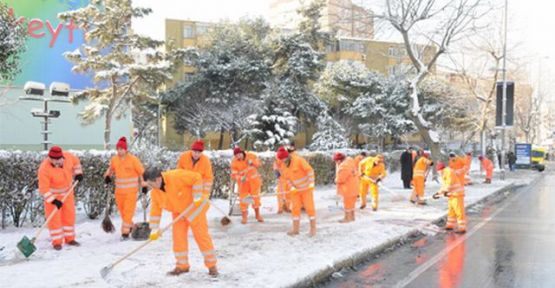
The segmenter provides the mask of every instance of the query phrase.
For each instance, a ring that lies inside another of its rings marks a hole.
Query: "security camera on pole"
[[[44,124],[44,130],[40,132],[43,136],[43,140],[44,150],[48,150],[48,134],[52,133],[48,129],[48,125],[50,122],[49,118],[57,118],[62,114],[57,110],[48,110],[48,102],[52,102],[71,103],[71,99],[69,97],[70,85],[65,83],[57,82],[52,82],[49,91],[51,96],[47,97],[44,94],[46,87],[44,83],[29,81],[24,86],[24,91],[27,96],[23,96],[19,97],[20,100],[39,101],[43,101],[43,109],[32,109],[31,113],[33,117],[38,117],[43,118],[42,124]]]

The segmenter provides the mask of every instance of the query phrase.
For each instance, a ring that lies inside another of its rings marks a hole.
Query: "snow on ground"
[[[190,287],[281,287],[293,284],[307,276],[320,270],[349,255],[376,247],[383,243],[397,238],[418,227],[423,227],[446,213],[446,200],[429,201],[430,205],[417,207],[406,201],[392,201],[392,195],[382,188],[380,210],[374,213],[369,209],[357,210],[356,222],[348,224],[337,224],[343,212],[335,209],[335,187],[319,187],[315,193],[315,202],[317,207],[318,235],[314,238],[308,238],[308,218],[303,214],[300,236],[290,237],[286,235],[291,220],[289,214],[277,215],[275,196],[263,197],[263,211],[266,222],[259,224],[252,217],[247,225],[241,225],[238,217],[232,217],[233,223],[227,227],[221,227],[218,220],[222,217],[216,209],[210,209],[209,213],[211,233],[217,250],[220,276],[215,280],[208,277],[201,255],[191,235],[189,241],[191,272],[177,277],[166,276],[166,272],[173,268],[174,262],[171,243],[171,232],[167,232],[162,238],[115,267],[106,280],[100,278],[99,270],[142,243],[132,241],[120,242],[118,233],[106,234],[100,228],[100,220],[89,220],[82,214],[78,215],[77,232],[81,247],[64,247],[61,252],[51,249],[46,230],[37,242],[39,250],[26,261],[11,265],[0,264],[0,278],[4,287],[176,287],[186,285]],[[496,181],[491,185],[478,184],[468,187],[466,194],[467,205],[475,202],[512,182],[529,183],[537,172],[520,171],[509,175],[507,181]],[[13,257],[16,244],[24,234],[31,238],[36,230],[28,228],[11,228],[0,232],[0,255],[8,259]],[[385,185],[408,199],[411,191],[402,189],[399,173],[394,173],[384,180]],[[437,191],[439,184],[428,180],[427,196]],[[227,201],[218,200],[213,203],[227,212]],[[166,212],[162,223],[170,223],[170,214]],[[483,176],[474,175],[475,183],[482,183]],[[142,211],[137,211],[135,221],[142,221]],[[118,229],[120,218],[112,218]]]

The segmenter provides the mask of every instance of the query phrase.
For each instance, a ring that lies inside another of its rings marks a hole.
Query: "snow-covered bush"
[[[47,153],[41,152],[0,151],[0,210],[3,226],[12,225],[18,227],[27,223],[40,224],[43,220],[43,200],[37,190],[37,169]],[[111,187],[108,192],[104,187],[103,174],[107,168],[110,158],[114,155],[114,151],[70,151],[80,158],[84,174],[84,180],[76,189],[76,206],[84,208],[85,212],[89,218],[93,219],[102,215],[105,205],[106,193],[112,193]],[[214,174],[214,182],[212,194],[212,198],[225,198],[229,195],[230,179],[230,164],[232,153],[229,149],[222,151],[206,151],[212,162]],[[166,149],[146,146],[134,150],[135,154],[141,159],[145,167],[155,165],[165,169],[174,169],[181,152],[170,151]],[[332,184],[335,176],[335,165],[332,159],[331,152],[300,152],[309,162],[315,170],[317,185],[325,185]],[[272,151],[258,154],[263,164],[259,171],[263,179],[262,193],[274,193],[276,182],[272,167],[275,155]]]
[[[287,144],[290,144],[290,140],[295,136],[297,120],[297,118],[274,102],[270,100],[267,103],[262,112],[248,116],[249,128],[246,132],[250,138],[254,140],[254,147],[258,149],[267,150],[274,150],[279,146]]]
[[[336,121],[328,115],[327,111],[323,111],[317,119],[317,132],[313,136],[311,145],[309,146],[310,150],[325,150],[327,151],[336,149],[340,149],[349,147],[349,139],[345,136],[346,132],[344,128]]]

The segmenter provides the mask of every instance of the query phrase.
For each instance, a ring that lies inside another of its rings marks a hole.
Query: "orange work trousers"
[[[487,169],[486,172],[486,179],[487,179],[491,180],[493,176],[493,169]]]
[[[292,213],[293,220],[300,220],[301,209],[304,208],[310,220],[315,220],[316,215],[313,197],[313,188],[309,188],[309,189],[292,192],[291,191]]]
[[[137,191],[129,191],[129,190],[121,192],[116,189],[115,197],[116,205],[122,219],[121,234],[129,234],[133,225],[133,215],[134,217],[137,201]]]
[[[414,191],[414,194],[421,199],[424,197],[425,189],[425,178],[423,177],[413,177],[413,181],[414,185],[413,187]]]
[[[240,207],[242,212],[246,212],[248,209],[249,203],[246,203],[242,200],[249,196],[252,197],[253,201],[252,207],[256,209],[261,206],[260,196],[260,192],[262,184],[260,180],[255,179],[251,179],[244,182],[239,181],[238,187],[239,191]]]
[[[459,196],[457,197],[450,197],[448,200],[448,214],[447,219],[446,228],[454,229],[457,223],[459,230],[466,231],[466,219],[464,205],[464,196]]]
[[[357,200],[357,196],[356,195],[354,196],[342,197],[343,199],[344,211],[347,212],[351,212],[355,211],[355,205]]]
[[[48,224],[50,235],[52,241],[52,245],[60,245],[64,243],[64,239],[66,243],[71,241],[75,239],[75,232],[74,228],[75,222],[75,211],[74,196],[73,192],[69,192],[71,193],[63,203],[63,205],[60,210],[55,213],[55,215]],[[56,206],[47,202],[44,202],[45,218],[49,217],[52,211],[56,210]],[[56,200],[57,199],[61,201],[64,195],[62,194],[56,196]]]
[[[204,258],[204,263],[207,268],[215,267],[217,262],[214,248],[212,240],[208,230],[208,225],[206,215],[207,209],[203,209],[195,218],[195,212],[188,214],[190,214],[189,218],[194,218],[190,224],[185,218],[183,218],[175,223],[172,228],[173,234],[173,250],[176,260],[176,267],[186,269],[190,267],[188,259],[188,232],[190,227],[194,238]],[[172,213],[174,220],[181,213]]]

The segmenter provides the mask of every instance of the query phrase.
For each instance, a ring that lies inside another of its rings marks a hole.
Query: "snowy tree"
[[[13,80],[20,70],[19,64],[21,55],[25,51],[26,30],[22,23],[18,22],[12,10],[4,3],[0,2],[0,83]]]
[[[255,113],[271,75],[270,61],[272,52],[267,41],[270,30],[269,25],[262,19],[242,19],[238,24],[224,23],[219,24],[209,33],[206,45],[199,47],[197,56],[191,60],[191,64],[197,70],[190,81],[181,83],[164,94],[164,100],[168,105],[169,111],[173,112],[176,116],[175,128],[180,132],[203,133],[207,131],[220,131],[222,140],[224,132],[232,132],[234,143],[242,137],[241,132],[248,125],[247,116]],[[221,140],[219,149],[223,148]]]
[[[291,139],[295,136],[297,120],[298,119],[285,109],[270,97],[268,97],[263,109],[260,113],[252,115],[248,117],[249,123],[249,128],[246,132],[254,142],[254,147],[269,150],[273,150],[279,146],[291,143]]]
[[[312,142],[309,147],[309,149],[314,151],[319,150],[333,150],[338,149],[345,148],[349,147],[350,143],[345,130],[342,126],[329,115],[327,111],[323,111],[317,118],[317,132],[313,136]]]
[[[445,53],[452,43],[471,32],[474,32],[476,20],[481,17],[480,0],[465,1],[433,0],[386,0],[384,19],[402,36],[406,52],[414,68],[415,73],[408,82],[410,101],[410,116],[423,139],[431,150],[433,159],[438,160],[440,156],[439,135],[433,128],[430,122],[423,116],[423,104],[419,98],[419,85],[426,77],[441,55]],[[418,45],[414,45],[414,39],[423,35],[423,39],[428,39],[435,47],[428,57],[418,57]]]
[[[186,51],[181,49],[171,49],[171,44],[167,47],[169,52],[164,52],[160,50],[165,43],[132,33],[131,24],[132,18],[139,18],[149,14],[152,10],[141,8],[133,8],[131,0],[92,0],[88,6],[75,10],[61,13],[57,16],[64,21],[71,21],[84,30],[85,44],[74,51],[64,53],[65,57],[74,64],[73,72],[91,75],[95,84],[94,87],[86,89],[77,95],[77,99],[88,99],[88,103],[80,115],[85,124],[89,124],[104,116],[105,121],[104,142],[107,150],[110,144],[111,124],[113,119],[122,117],[132,105],[142,105],[146,103],[158,103],[157,94],[164,84],[172,79],[172,73],[183,61]]]

